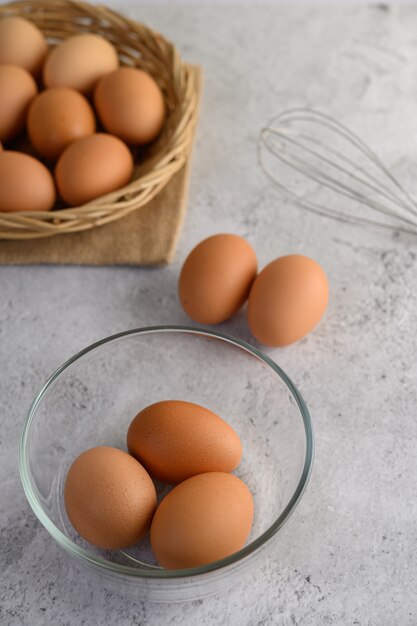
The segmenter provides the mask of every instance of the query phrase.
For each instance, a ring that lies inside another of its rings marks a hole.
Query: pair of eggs
[[[55,169],[55,178],[60,195],[68,204],[76,206],[122,187],[129,182],[133,168],[133,160],[130,152],[126,145],[116,138],[104,133],[97,133],[78,140],[71,144],[62,155]],[[55,179],[45,165],[32,156],[17,151],[5,150],[0,153],[0,212],[37,211],[48,211],[52,209],[56,201]]]
[[[240,236],[229,234],[219,234],[204,240],[193,249],[183,264],[179,280],[179,297],[182,307],[192,320],[205,324],[218,324],[230,318],[248,301],[247,317],[251,332],[261,343],[271,346],[286,346],[302,338],[316,326],[325,312],[328,301],[328,280],[323,270],[314,260],[302,255],[290,255],[278,258],[267,265],[259,274],[256,254],[248,242]]]
[[[155,556],[162,566],[169,569],[180,569],[200,566],[223,558],[239,550],[244,544],[249,534],[253,518],[253,499],[248,487],[238,478],[230,473],[240,462],[243,447],[236,432],[220,417],[202,406],[182,401],[164,401],[148,406],[131,421],[127,436],[127,446],[130,454],[112,447],[102,446],[86,450],[71,465],[64,485],[64,497],[67,514],[72,524],[79,534],[91,543],[101,548],[114,549],[126,548],[140,541],[150,529],[150,543]],[[152,479],[175,485],[157,507],[157,495]]]

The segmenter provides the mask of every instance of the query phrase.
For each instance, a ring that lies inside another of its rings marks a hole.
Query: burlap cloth
[[[7,265],[56,264],[81,265],[160,265],[168,263],[173,259],[178,238],[186,211],[189,174],[191,155],[185,164],[173,177],[164,189],[153,199],[148,204],[127,216],[115,222],[78,233],[62,234],[48,238],[21,241],[15,240],[0,240],[0,264]],[[197,76],[199,95],[201,91],[201,68],[194,67]]]

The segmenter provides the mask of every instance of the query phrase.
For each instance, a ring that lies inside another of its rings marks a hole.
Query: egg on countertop
[[[96,87],[94,97],[95,106],[99,117],[106,130],[129,144],[145,144],[153,140],[159,133],[164,123],[165,109],[164,99],[161,90],[155,81],[147,72],[134,68],[124,67],[114,71],[101,78]]]
[[[130,453],[142,463],[153,478],[166,483],[177,483],[197,474],[213,471],[230,472],[236,468],[242,457],[242,444],[237,434],[230,425],[217,415],[205,407],[189,402],[174,400],[156,402],[140,411],[130,424],[127,436],[127,446]]]
[[[48,50],[47,42],[43,34],[37,26],[28,20],[18,16],[11,16],[0,20],[0,63],[12,64],[20,66],[24,68],[36,77],[40,74],[41,69]]]
[[[151,525],[150,536],[152,549],[159,563],[167,569],[181,569],[201,566],[229,556],[243,547],[249,535],[253,521],[254,507],[252,495],[245,483],[231,473],[211,472],[194,476],[174,487],[162,501],[156,511]]]
[[[46,87],[59,86],[70,87],[87,94],[91,92],[100,78],[119,67],[119,59],[115,48],[106,38],[93,34],[85,33],[70,37],[51,51],[45,62],[43,70],[43,80]]]
[[[318,323],[325,312],[328,302],[328,281],[325,273],[318,263],[304,255],[288,255],[274,260],[261,271],[255,280],[249,295],[248,308],[248,321],[252,334],[262,343],[269,346],[286,346],[300,339],[310,332]]]
[[[241,308],[248,296],[252,283],[256,276],[257,270],[257,260],[254,250],[247,241],[238,235],[230,234],[219,234],[210,237],[198,244],[187,257],[182,267],[178,284],[180,302],[183,308],[190,318],[202,324],[216,324],[227,320]]]
[[[47,168],[38,160],[26,154],[7,150],[0,153],[0,212],[29,211],[46,211],[52,209],[56,197],[53,177]]]
[[[33,101],[29,109],[27,121],[28,134],[33,145],[39,154],[48,159],[56,159],[70,143],[79,138],[93,134],[95,130],[95,120],[94,113],[89,103],[83,95],[72,88],[64,87],[51,87],[40,93]]]
[[[85,539],[98,547],[106,549],[119,549],[128,547],[138,542],[148,531],[156,505],[156,491],[151,479],[143,467],[131,456],[122,450],[105,446],[99,446],[83,452],[72,464],[67,474],[64,489],[64,501],[69,520],[77,532]]]
[[[97,133],[76,140],[67,147],[58,160],[55,170],[55,177],[60,195],[69,205],[76,206],[90,201],[98,197],[116,190],[126,185],[130,180],[133,170],[133,158],[128,148],[119,138],[103,133]]]
[[[26,118],[29,106],[37,93],[37,87],[33,76],[25,69],[17,65],[5,64],[0,64],[0,140],[4,142],[11,140],[23,130],[26,122]]]

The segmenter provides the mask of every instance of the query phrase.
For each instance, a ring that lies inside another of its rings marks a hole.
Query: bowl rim
[[[20,440],[19,453],[19,469],[22,485],[28,502],[37,518],[59,545],[73,556],[80,558],[101,569],[108,570],[116,574],[143,579],[174,579],[189,578],[221,570],[244,559],[264,546],[280,529],[293,513],[305,490],[311,475],[314,456],[314,432],[310,413],[298,389],[285,372],[270,358],[255,347],[240,339],[219,331],[202,327],[182,325],[158,325],[137,328],[113,334],[91,344],[68,359],[51,374],[31,404],[25,418]],[[92,554],[72,541],[58,529],[45,512],[34,491],[28,461],[27,448],[29,431],[37,409],[48,389],[54,382],[68,367],[88,353],[105,344],[128,336],[164,333],[175,332],[216,338],[244,350],[271,368],[288,388],[295,400],[303,420],[306,442],[306,449],[303,469],[297,486],[286,507],[270,527],[243,548],[229,556],[206,565],[180,570],[150,569],[140,569],[108,561]]]

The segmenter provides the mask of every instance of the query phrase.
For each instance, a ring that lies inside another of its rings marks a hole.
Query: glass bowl
[[[136,598],[143,597],[156,601],[183,601],[202,597],[224,589],[254,570],[255,562],[270,550],[279,530],[290,516],[305,490],[312,467],[314,443],[312,425],[308,410],[298,390],[285,373],[269,358],[247,343],[218,332],[190,327],[165,326],[137,329],[117,334],[97,342],[75,355],[54,372],[30,407],[22,432],[19,463],[23,486],[30,505],[44,527],[85,576],[97,578],[106,589]],[[229,422],[239,435],[243,444],[243,458],[235,473],[248,485],[254,497],[255,511],[254,524],[247,543],[241,550],[226,558],[208,565],[186,570],[163,570],[154,560],[147,541],[129,550],[103,551],[92,546],[78,536],[67,519],[63,499],[63,485],[68,468],[76,456],[89,447],[109,445],[126,449],[125,437],[129,423],[139,410],[152,403],[163,399],[181,399],[206,406]]]

